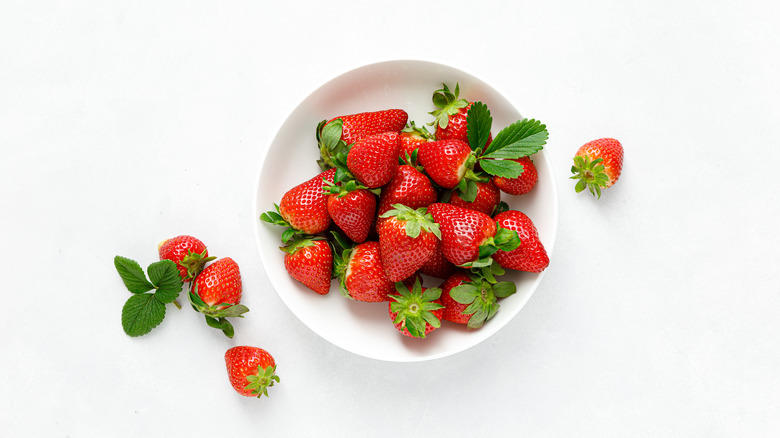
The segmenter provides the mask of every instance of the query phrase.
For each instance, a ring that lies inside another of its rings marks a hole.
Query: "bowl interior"
[[[381,360],[406,362],[438,358],[462,351],[481,342],[499,330],[519,312],[537,287],[543,275],[511,271],[501,279],[515,281],[518,293],[500,301],[500,311],[479,330],[467,330],[462,326],[443,321],[442,327],[423,339],[413,339],[400,335],[392,325],[387,312],[387,303],[363,303],[346,299],[338,293],[338,284],[334,280],[330,294],[323,296],[317,295],[290,277],[284,269],[283,254],[279,249],[281,229],[258,220],[261,213],[272,209],[286,191],[319,173],[315,128],[320,121],[341,115],[392,108],[403,108],[419,126],[431,121],[431,94],[445,82],[452,87],[459,82],[461,97],[485,103],[492,112],[494,135],[502,128],[522,118],[520,112],[501,94],[481,80],[456,68],[425,61],[388,61],[354,69],[331,80],[314,91],[297,106],[282,125],[273,139],[260,166],[253,206],[257,244],[264,267],[273,286],[283,301],[302,322],[323,338],[339,347],[359,355]],[[524,212],[534,221],[546,250],[551,253],[557,226],[557,198],[551,167],[543,150],[533,157],[539,173],[539,181],[531,193],[518,197],[503,195],[503,199],[513,208]],[[438,286],[442,280],[427,278],[425,286]]]

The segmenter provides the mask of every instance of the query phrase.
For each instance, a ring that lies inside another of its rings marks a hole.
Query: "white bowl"
[[[518,292],[500,301],[500,311],[478,330],[468,330],[459,325],[442,320],[442,326],[424,339],[414,339],[401,335],[392,325],[387,310],[387,303],[364,303],[343,298],[334,279],[329,295],[318,295],[290,277],[285,270],[280,245],[281,228],[259,220],[260,214],[273,208],[287,190],[319,173],[316,161],[319,154],[315,138],[315,128],[320,121],[342,115],[391,108],[403,108],[419,126],[431,121],[432,93],[444,83],[452,87],[459,82],[461,97],[485,103],[491,111],[493,119],[493,133],[524,117],[508,99],[483,81],[461,70],[431,62],[411,60],[400,60],[370,64],[347,72],[325,83],[302,101],[280,127],[260,166],[253,208],[256,222],[256,241],[264,267],[273,286],[283,301],[298,318],[313,331],[336,346],[359,355],[380,360],[406,362],[441,358],[467,349],[483,341],[506,325],[522,308],[536,289],[544,275],[510,271],[501,279],[515,281]],[[534,221],[546,250],[551,254],[556,233],[558,201],[551,166],[543,149],[533,157],[540,179],[532,192],[521,197],[501,196],[511,207],[523,211]],[[427,279],[426,287],[438,286],[442,280]]]

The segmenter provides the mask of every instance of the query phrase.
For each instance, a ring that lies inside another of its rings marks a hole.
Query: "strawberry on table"
[[[327,209],[327,203],[328,195],[323,188],[327,183],[333,183],[336,169],[334,168],[323,172],[285,192],[276,210],[263,213],[259,218],[270,223],[287,227],[282,236],[282,241],[287,243],[295,234],[317,234],[326,231],[332,222]]]
[[[347,167],[356,180],[368,188],[378,188],[388,183],[394,177],[398,164],[398,156],[400,148],[400,136],[398,132],[386,132],[378,134],[371,135],[358,140],[348,151],[346,161]]]
[[[329,193],[327,200],[327,210],[332,220],[344,233],[348,238],[357,243],[365,241],[368,236],[374,222],[377,202],[374,194],[366,188],[351,180],[341,184],[326,186]]]
[[[509,210],[498,214],[494,218],[500,227],[517,232],[521,243],[516,249],[508,251],[498,250],[493,256],[494,260],[503,268],[535,273],[542,272],[549,264],[549,257],[539,238],[536,227],[528,216],[518,210]]]
[[[522,172],[518,177],[512,178],[507,178],[499,176],[493,176],[491,181],[502,191],[511,195],[522,195],[528,193],[534,188],[538,178],[538,172],[530,156],[526,156],[513,160],[522,166]]]
[[[622,145],[619,141],[613,138],[601,138],[587,143],[580,147],[574,156],[574,164],[571,169],[574,175],[570,178],[577,180],[575,187],[577,194],[587,188],[595,197],[600,198],[602,189],[608,188],[615,184],[622,171],[624,152]]]
[[[273,357],[265,350],[257,347],[247,346],[237,346],[226,350],[225,359],[228,377],[233,388],[242,396],[255,397],[268,396],[268,389],[281,380],[276,374],[276,363]]]
[[[484,323],[495,315],[499,308],[498,299],[508,297],[516,292],[516,287],[514,283],[508,281],[492,283],[488,280],[476,274],[463,270],[458,270],[446,279],[440,286],[442,290],[441,301],[444,306],[443,319],[455,323],[467,325],[468,328],[473,329],[481,327]]]
[[[331,248],[327,241],[323,238],[313,237],[309,238],[304,237],[295,239],[290,245],[280,248],[285,252],[284,263],[287,273],[313,291],[321,295],[329,294],[333,269],[333,256]]]
[[[411,288],[403,283],[399,282],[395,284],[397,295],[390,295],[391,300],[388,305],[388,312],[393,323],[397,330],[405,336],[416,338],[424,338],[432,331],[440,326],[444,307],[440,302],[441,288],[423,288],[420,281],[416,281]]]
[[[382,264],[387,278],[392,282],[401,281],[413,275],[434,253],[441,235],[439,229],[439,225],[433,222],[432,216],[423,208],[415,210],[400,204],[394,204],[392,209],[382,215],[383,220],[377,226]]]
[[[196,311],[203,313],[209,326],[222,330],[225,335],[232,338],[234,333],[233,327],[225,318],[232,317],[242,317],[249,309],[245,306],[240,304],[242,293],[242,282],[238,264],[231,257],[225,257],[217,260],[210,264],[196,277],[189,294],[191,304]]]
[[[202,241],[194,237],[187,235],[180,235],[163,241],[158,245],[158,249],[160,260],[171,260],[176,264],[183,281],[189,281],[196,276],[203,268],[207,262],[212,261],[215,257],[209,257],[207,248]]]

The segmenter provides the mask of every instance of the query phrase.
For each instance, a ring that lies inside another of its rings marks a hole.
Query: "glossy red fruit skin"
[[[612,187],[621,175],[623,165],[624,151],[622,144],[617,140],[613,138],[601,138],[587,143],[580,147],[574,155],[579,156],[587,157],[592,161],[602,157],[605,168],[604,171],[609,178],[604,188]]]
[[[441,242],[439,241],[435,250],[431,257],[418,269],[419,273],[433,277],[443,279],[445,279],[457,270],[456,266],[445,257],[441,250]]]
[[[426,143],[418,149],[418,161],[423,167],[425,171],[435,183],[444,188],[449,189],[456,187],[467,171],[466,163],[472,151],[468,144],[460,140],[441,140]]]
[[[347,156],[347,167],[356,180],[368,188],[377,188],[385,185],[392,179],[398,166],[398,156],[400,148],[400,136],[398,132],[385,132],[365,137],[359,140],[353,145]]]
[[[517,162],[523,166],[524,170],[522,174],[516,178],[506,178],[495,176],[491,179],[499,189],[505,193],[518,196],[523,195],[531,191],[535,186],[538,180],[538,173],[535,165],[530,157],[523,157],[512,161]]]
[[[312,240],[313,246],[306,246],[298,248],[293,254],[285,253],[284,260],[284,264],[287,271],[293,278],[297,280],[316,293],[322,295],[328,294],[330,290],[332,275],[333,257],[330,245],[324,240]]]
[[[396,173],[391,181],[383,187],[380,195],[379,208],[377,212],[380,216],[391,209],[393,204],[401,204],[416,210],[422,207],[426,207],[436,201],[438,196],[436,190],[428,177],[411,165],[400,165],[397,169]]]
[[[501,200],[501,194],[499,188],[490,180],[483,182],[475,182],[478,188],[478,192],[474,201],[468,202],[462,199],[457,191],[453,191],[449,203],[461,207],[478,211],[491,216],[495,209],[499,204]]]
[[[401,131],[405,127],[408,120],[408,116],[407,112],[401,109],[387,109],[373,112],[366,112],[336,117],[328,121],[328,123],[336,119],[341,119],[343,124],[341,138],[347,145],[352,144],[363,138],[376,134],[392,131],[397,132]]]
[[[405,325],[405,321],[398,323],[393,323],[394,327],[403,335],[414,339],[418,339],[416,337],[412,336],[410,332],[406,329]],[[388,313],[390,317],[391,321],[395,321],[396,317],[398,316],[398,312],[393,312],[391,307],[392,303],[388,303]],[[443,315],[443,308],[438,309],[430,311],[437,319],[441,320]],[[437,328],[427,323],[426,323],[424,335],[425,333],[425,337]],[[430,301],[433,303],[442,304],[440,299],[436,299],[438,300]],[[421,290],[425,291],[426,287]]]
[[[275,367],[276,363],[273,357],[265,350],[257,347],[245,346],[235,346],[226,351],[225,355],[225,359],[228,377],[232,386],[236,392],[243,396],[252,397],[256,397],[260,394],[256,394],[245,388],[249,383],[247,376],[258,374],[258,367],[265,369],[269,367]]]
[[[350,296],[357,301],[368,302],[379,302],[388,301],[388,295],[396,292],[394,283],[387,279],[381,260],[379,243],[375,241],[367,241],[355,246],[349,261],[347,270],[344,274],[344,284]]]
[[[433,233],[423,230],[414,238],[408,236],[405,227],[407,223],[394,217],[390,217],[380,223],[378,227],[381,260],[387,279],[392,282],[401,281],[413,275],[434,253],[438,244],[438,239]]]
[[[456,287],[472,281],[465,271],[458,270],[446,278],[444,282],[439,286],[442,290],[441,301],[444,306],[442,319],[459,324],[467,325],[472,315],[462,313],[469,305],[460,303],[454,300],[450,295],[450,291]]]
[[[329,195],[327,201],[327,209],[330,216],[333,221],[344,233],[353,242],[360,243],[366,240],[373,224],[377,205],[376,196],[368,190],[362,189],[358,189],[341,196],[334,194]]]
[[[186,235],[180,235],[163,241],[158,247],[158,251],[160,260],[170,260],[175,263],[181,275],[182,279],[186,279],[188,275],[187,268],[181,265],[182,260],[191,253],[196,254],[202,254],[204,259],[208,257],[208,252],[204,243],[200,240],[192,236]]]
[[[293,228],[307,234],[317,234],[326,231],[332,222],[327,210],[327,195],[323,189],[326,181],[333,183],[336,168],[321,173],[307,181],[292,188],[284,194],[279,205],[279,212],[283,219]]]
[[[479,246],[487,240],[496,235],[496,225],[491,217],[483,213],[446,203],[435,203],[428,206],[428,211],[433,217],[435,222],[440,224],[441,238],[441,251],[448,260],[457,266],[477,260],[479,256]]]
[[[493,258],[502,268],[535,273],[542,272],[549,264],[549,257],[541,241],[540,241],[536,227],[528,216],[521,212],[516,210],[510,210],[502,213],[495,216],[496,222],[503,228],[516,231],[521,241],[521,245],[517,249],[507,252],[500,250],[493,254]]]
[[[424,137],[420,134],[416,132],[407,132],[403,131],[400,133],[401,139],[401,146],[399,150],[399,158],[404,161],[407,157],[407,154],[410,158],[415,151],[421,146],[429,141],[429,139]]]
[[[242,282],[238,264],[231,257],[226,257],[217,260],[207,266],[195,279],[195,290],[201,300],[209,306],[214,306],[218,304],[239,304],[242,296]],[[219,309],[224,308],[228,306],[220,306]]]
[[[449,116],[448,119],[447,125],[444,129],[437,125],[434,135],[435,140],[459,140],[468,143],[467,128],[467,114],[474,102],[469,102],[468,106],[462,108],[455,114]],[[485,146],[489,145],[492,140],[492,135],[491,133]]]

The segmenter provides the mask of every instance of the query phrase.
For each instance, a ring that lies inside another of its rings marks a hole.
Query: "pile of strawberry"
[[[397,329],[406,336],[421,338],[441,326],[441,319],[478,329],[498,311],[499,300],[516,292],[515,283],[497,280],[508,269],[538,273],[548,267],[549,259],[531,219],[521,211],[509,209],[502,195],[521,196],[534,189],[538,176],[531,156],[541,150],[549,137],[545,124],[525,118],[502,129],[493,138],[491,113],[485,104],[461,98],[458,84],[452,91],[446,84],[433,94],[432,131],[414,124],[403,109],[388,109],[341,116],[322,121],[315,130],[322,172],[285,192],[275,210],[260,215],[262,220],[285,228],[281,235],[287,273],[322,296],[330,291],[332,279],[337,278],[342,296],[363,302],[387,302],[390,319]],[[438,278],[437,287],[424,287],[422,282]]]

